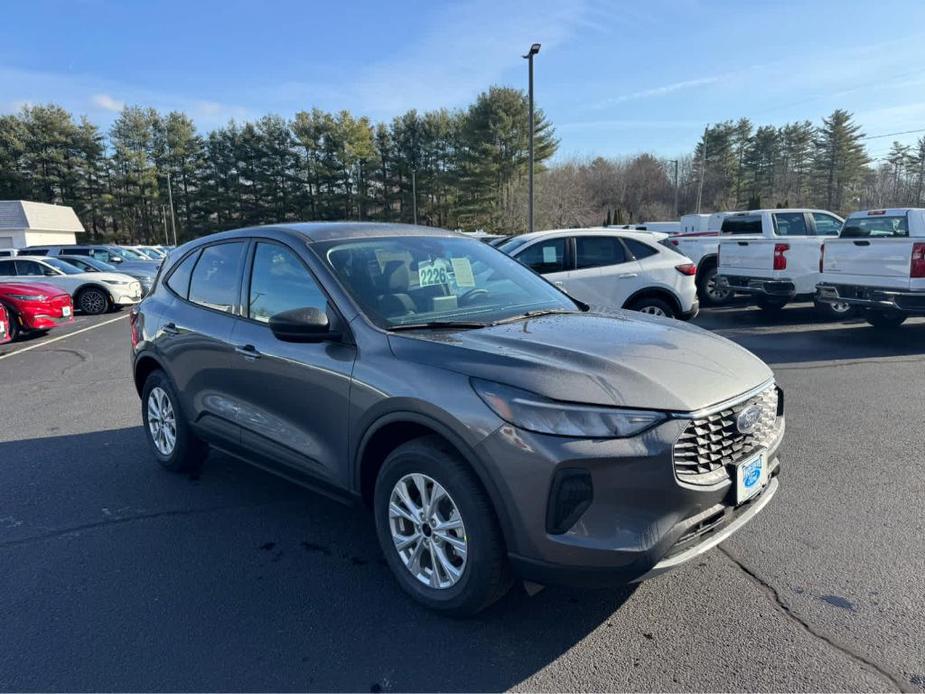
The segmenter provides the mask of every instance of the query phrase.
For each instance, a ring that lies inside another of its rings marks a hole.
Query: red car
[[[11,341],[10,330],[10,323],[7,312],[2,304],[0,304],[0,344]]]
[[[43,283],[34,283],[0,282],[0,302],[5,308],[9,318],[9,326],[8,333],[11,339],[15,339],[21,332],[45,331],[63,323],[74,322],[74,312],[71,296],[54,285]]]

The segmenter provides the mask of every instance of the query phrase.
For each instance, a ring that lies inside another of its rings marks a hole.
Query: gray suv
[[[131,332],[134,378],[153,455],[168,470],[187,470],[201,465],[210,446],[322,492],[371,507],[382,550],[401,587],[420,602],[445,613],[473,614],[503,596],[514,580],[603,586],[645,579],[676,567],[721,542],[765,507],[778,488],[778,448],[784,431],[783,398],[769,368],[749,352],[718,336],[689,325],[634,313],[591,311],[500,251],[457,233],[430,228],[366,223],[314,223],[278,225],[218,233],[171,251],[150,294],[133,310]]]

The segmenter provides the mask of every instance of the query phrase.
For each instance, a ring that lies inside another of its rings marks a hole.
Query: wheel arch
[[[133,378],[136,391],[140,397],[143,391],[145,382],[152,372],[159,370],[165,370],[160,361],[154,356],[148,353],[144,353],[136,358],[133,367]]]
[[[72,298],[76,305],[76,303],[80,295],[88,289],[97,289],[103,292],[108,298],[111,303],[113,300],[113,295],[107,287],[97,282],[85,282],[77,287],[72,294]]]
[[[512,526],[500,493],[487,469],[471,446],[444,424],[428,415],[409,411],[398,411],[383,415],[370,424],[360,439],[354,457],[354,487],[365,505],[371,508],[376,477],[388,454],[403,443],[420,437],[435,435],[440,437],[456,450],[474,472],[481,485],[488,495],[508,546],[512,537]]]
[[[718,255],[714,253],[704,255],[697,263],[697,269],[695,279],[698,286],[701,284],[707,271],[718,266]]]
[[[669,303],[677,315],[683,313],[680,300],[673,292],[665,288],[652,286],[644,288],[637,291],[628,298],[623,304],[623,308],[631,310],[631,307],[637,302],[646,298],[655,298],[663,300]]]

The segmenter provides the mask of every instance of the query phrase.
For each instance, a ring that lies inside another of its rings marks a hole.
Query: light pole
[[[679,216],[679,160],[668,160],[668,163],[674,163],[674,184],[675,189],[674,206],[676,216]]]
[[[529,158],[528,181],[528,232],[534,232],[534,134],[535,130],[534,123],[534,57],[540,50],[541,44],[533,43],[527,54],[522,57],[528,60],[529,125]]]
[[[709,127],[708,125],[704,131],[701,164],[700,180],[699,182],[697,200],[697,213],[700,214],[701,210],[702,197],[705,174],[705,170],[707,153],[707,138]]]

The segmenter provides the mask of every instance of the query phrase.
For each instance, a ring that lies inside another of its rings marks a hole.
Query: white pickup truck
[[[667,240],[670,246],[693,261],[697,265],[696,283],[698,296],[702,304],[708,306],[718,306],[730,302],[734,293],[727,288],[719,286],[717,282],[717,252],[723,221],[734,212],[717,212],[710,214],[689,214],[681,217],[681,231]]]
[[[826,241],[823,250],[820,280],[817,286],[817,301],[828,303],[841,302],[862,309],[868,322],[876,327],[887,328],[898,327],[909,315],[925,315],[925,208],[895,208],[854,212],[846,220],[838,238]]]
[[[809,209],[769,209],[738,213],[726,218],[723,224],[723,234],[720,240],[718,265],[719,285],[737,293],[749,294],[760,308],[770,311],[779,310],[791,300],[816,297],[816,286],[819,281],[821,249],[825,239],[837,236],[844,220],[828,211]],[[846,302],[824,302],[816,304],[820,311],[830,317],[843,317],[853,310]]]

